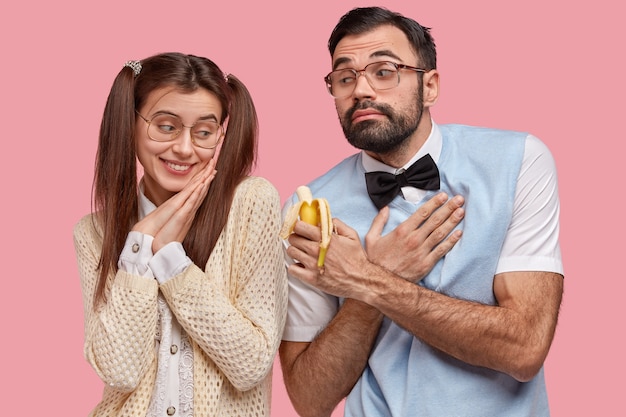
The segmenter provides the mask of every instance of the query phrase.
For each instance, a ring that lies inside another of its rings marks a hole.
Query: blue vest
[[[357,417],[384,416],[441,416],[445,417],[530,416],[548,416],[549,412],[543,370],[531,381],[522,384],[504,373],[469,365],[430,347],[385,317],[366,369],[346,400],[345,415]],[[459,226],[463,231],[463,236],[457,244],[418,285],[456,298],[494,305],[493,279],[504,239],[511,220],[517,179],[520,171],[527,134],[516,132],[456,125],[439,125],[444,140],[438,166],[441,177],[441,190],[451,196],[459,194],[465,197],[465,218]],[[359,153],[344,160],[328,172],[309,184],[313,197],[325,197],[329,202],[333,217],[339,218],[357,231],[363,240],[377,211],[367,194],[361,157]],[[390,217],[383,233],[388,233],[437,192],[429,192],[420,203],[412,204],[399,195],[390,204]]]

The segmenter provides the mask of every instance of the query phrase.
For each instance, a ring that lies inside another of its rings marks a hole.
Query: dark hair
[[[328,48],[332,57],[336,47],[342,38],[348,35],[359,35],[373,30],[383,25],[392,25],[403,31],[407,37],[419,60],[418,64],[427,70],[436,69],[436,49],[434,40],[430,33],[430,28],[422,26],[417,22],[400,14],[381,7],[367,7],[365,8],[355,8],[343,15],[333,30],[328,42]]]
[[[164,53],[152,56],[141,61],[141,70],[137,76],[130,67],[123,67],[115,79],[108,97],[101,123],[93,186],[93,199],[98,220],[103,232],[99,280],[95,295],[96,300],[103,300],[106,281],[110,273],[117,270],[117,262],[129,231],[138,220],[138,185],[134,131],[136,119],[135,109],[141,108],[152,91],[165,87],[171,87],[183,93],[190,93],[202,88],[216,96],[222,107],[222,124],[228,116],[228,126],[222,145],[216,168],[219,173],[212,182],[205,200],[198,209],[192,225],[183,243],[185,250],[194,263],[203,269],[227,220],[236,187],[251,171],[256,161],[258,133],[258,121],[255,108],[247,88],[233,74],[227,77],[214,62],[206,58],[178,53]]]

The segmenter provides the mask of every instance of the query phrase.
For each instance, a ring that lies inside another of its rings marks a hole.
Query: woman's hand
[[[215,165],[217,160],[213,157],[204,169],[194,176],[188,184],[179,192],[170,198],[137,223],[131,230],[154,236],[152,248],[153,254],[170,242],[182,242],[190,228],[198,208],[206,196],[210,185],[216,174]]]

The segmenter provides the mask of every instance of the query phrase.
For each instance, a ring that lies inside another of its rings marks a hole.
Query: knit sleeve
[[[192,339],[219,368],[234,387],[240,390],[250,389],[263,380],[271,369],[281,337],[285,319],[287,299],[287,283],[280,239],[278,235],[280,227],[280,200],[277,190],[267,181],[258,177],[252,177],[240,184],[236,192],[227,223],[211,255],[204,271],[193,264],[181,274],[161,285],[161,289],[178,320]]]
[[[105,288],[105,300],[94,309],[94,298],[99,274],[98,267],[102,242],[95,228],[93,216],[86,216],[74,227],[73,236],[82,288],[85,324],[84,354],[87,360],[106,385],[121,391],[130,391],[136,388],[142,378],[156,359],[154,350],[157,321],[157,300],[158,286],[155,280],[120,271],[110,275]]]

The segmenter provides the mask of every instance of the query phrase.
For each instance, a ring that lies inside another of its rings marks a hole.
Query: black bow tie
[[[437,190],[440,186],[439,172],[437,167],[429,153],[418,160],[405,171],[396,175],[390,173],[378,171],[370,172],[365,174],[367,189],[370,197],[378,209],[380,209],[390,203],[401,191],[401,187],[410,186],[425,190]]]

